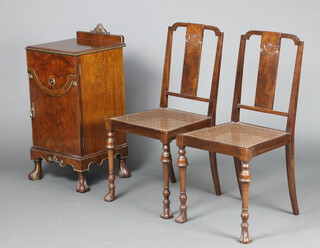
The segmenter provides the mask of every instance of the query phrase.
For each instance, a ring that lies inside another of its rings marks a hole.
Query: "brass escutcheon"
[[[52,86],[55,85],[55,81],[54,78],[50,78],[49,80],[49,84]]]

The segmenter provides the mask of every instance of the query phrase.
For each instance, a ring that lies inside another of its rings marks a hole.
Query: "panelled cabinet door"
[[[77,82],[76,67],[76,62],[75,57],[56,54],[43,53],[34,51],[28,51],[28,70],[30,87],[31,111],[30,116],[32,120],[33,136],[33,143],[35,147],[47,149],[68,154],[81,155],[80,132],[80,120],[79,91]]]

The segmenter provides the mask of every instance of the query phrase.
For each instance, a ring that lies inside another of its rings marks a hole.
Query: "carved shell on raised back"
[[[202,42],[203,38],[201,36],[191,35],[187,35],[186,38],[186,43],[191,45],[192,46],[197,46],[202,44]]]
[[[260,47],[261,52],[263,52],[267,55],[272,56],[276,54],[279,54],[280,50],[280,46],[276,45],[274,45],[271,43],[267,43],[265,44],[261,44]]]
[[[109,34],[111,33],[106,31],[106,30],[100,22],[99,25],[98,23],[94,30],[91,30],[92,33],[103,34]]]

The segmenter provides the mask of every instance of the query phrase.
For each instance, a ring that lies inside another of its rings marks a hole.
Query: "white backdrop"
[[[225,34],[219,95],[217,122],[221,123],[229,120],[230,115],[236,64],[240,35],[252,29],[275,31],[296,34],[300,39],[305,41],[305,47],[302,72],[300,97],[297,118],[297,152],[301,155],[305,154],[319,157],[316,152],[311,151],[312,146],[320,141],[320,134],[317,130],[320,125],[320,117],[318,108],[320,101],[318,97],[320,88],[318,81],[320,68],[319,54],[319,4],[317,0],[308,1],[272,0],[268,1],[246,0],[229,1],[205,0],[196,1],[186,0],[162,0],[154,1],[140,0],[132,1],[128,0],[106,1],[93,0],[89,1],[82,0],[56,1],[38,0],[27,1],[3,0],[0,3],[0,19],[1,41],[0,71],[1,77],[0,92],[1,120],[0,124],[1,136],[1,167],[6,170],[10,160],[14,167],[23,161],[27,163],[29,158],[28,150],[31,145],[31,125],[29,117],[29,95],[25,53],[24,48],[28,45],[37,44],[74,37],[77,30],[87,31],[93,29],[97,23],[101,22],[112,33],[124,35],[127,46],[124,50],[125,62],[126,103],[128,113],[140,111],[158,106],[160,93],[167,27],[178,21],[185,22],[193,22],[214,25],[220,28]],[[139,157],[143,155],[143,149],[131,148]],[[129,136],[129,144],[139,142],[139,138]],[[151,151],[153,147],[147,145],[149,141],[145,140],[140,144],[148,147],[147,151]]]
[[[300,187],[306,184],[299,179],[307,171],[315,178],[305,183],[310,186],[305,189],[305,198],[309,193],[309,188],[316,191],[309,194],[319,192],[313,185],[318,180],[316,175],[311,172],[316,171],[320,160],[319,146],[320,140],[320,116],[319,112],[320,100],[319,96],[320,88],[319,80],[320,76],[320,33],[319,0],[300,1],[296,0],[159,0],[50,0],[0,0],[0,7],[0,91],[0,173],[6,176],[4,184],[17,179],[20,183],[15,190],[23,192],[21,184],[26,183],[28,172],[34,167],[29,157],[29,150],[32,144],[31,125],[29,114],[29,93],[25,51],[26,46],[75,37],[76,30],[88,31],[93,29],[97,23],[102,23],[111,33],[124,35],[127,46],[124,50],[127,113],[130,113],[158,107],[160,94],[167,28],[175,22],[193,22],[217,26],[225,33],[218,102],[217,123],[230,121],[232,99],[240,35],[251,29],[283,32],[295,34],[305,42],[296,130],[296,141],[297,177]],[[129,168],[137,168],[147,161],[152,161],[160,166],[161,145],[157,142],[129,134]],[[222,181],[223,190],[236,187],[234,176],[221,169],[222,177],[231,179]],[[2,200],[11,204],[9,200],[15,198],[8,188],[1,186],[2,192],[9,197]],[[260,167],[261,179],[268,174],[271,178],[270,167]],[[205,153],[198,150],[188,151],[188,158],[201,156]],[[198,105],[191,105],[191,110],[198,111]],[[204,75],[211,76],[211,71],[203,71]],[[175,157],[177,149],[172,149]],[[17,203],[12,211],[17,211]],[[100,192],[102,198],[105,189]],[[281,168],[275,163],[274,168]],[[282,159],[284,163],[283,154],[280,150]],[[226,185],[232,181],[234,185]],[[175,202],[174,209],[179,205]],[[67,181],[65,177],[60,181]],[[311,216],[310,223],[314,223]],[[284,164],[280,166],[284,170]]]

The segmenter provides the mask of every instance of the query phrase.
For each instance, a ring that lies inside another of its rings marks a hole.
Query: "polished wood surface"
[[[201,57],[203,38],[203,33],[204,31],[202,25],[198,24],[199,25],[194,25],[187,28],[186,35],[186,44],[185,49],[182,79],[180,93],[193,96],[197,95],[198,82],[200,67]]]
[[[85,145],[82,151],[82,155],[86,155],[105,149],[105,140],[101,137],[105,137],[106,132],[104,120],[111,117],[125,114],[125,106],[124,75],[122,57],[123,59],[122,49],[115,49],[112,50],[89,54],[79,57],[79,62],[81,70],[81,99],[82,113],[82,129]],[[119,134],[116,139],[119,145],[125,143],[125,135],[120,133]]]
[[[90,190],[89,186],[87,185],[85,176],[84,176],[83,172],[79,172],[77,173],[78,175],[78,184],[76,190],[76,191],[80,193],[84,193]]]
[[[78,31],[76,35],[79,41],[80,40],[86,40],[101,41],[106,43],[106,45],[109,44],[116,45],[114,44],[119,44],[124,45],[124,36],[120,35],[113,35],[115,34],[109,35],[102,35],[99,33],[88,32]]]
[[[259,112],[267,113],[281,116],[288,116],[288,113],[286,112],[280,111],[276,111],[264,108],[251,106],[246,105],[242,104],[238,104],[237,106],[240,110],[240,108],[249,110],[253,110]]]
[[[177,161],[177,166],[179,167],[180,183],[180,197],[179,195],[180,203],[180,213],[178,217],[174,220],[178,223],[185,223],[187,219],[187,207],[186,203],[187,199],[186,192],[186,168],[188,165],[187,159],[185,155],[186,151],[185,150],[185,146],[181,145],[179,151],[179,155]]]
[[[70,85],[70,88],[64,90],[60,97],[55,97],[54,93],[48,92],[47,89],[54,91],[59,91],[66,84],[71,84],[68,80],[69,74],[75,78],[76,70],[76,63],[74,57],[63,56],[67,58],[61,58],[61,56],[56,54],[45,54],[34,51],[27,51],[28,65],[28,71],[33,71],[32,76],[29,80],[30,84],[30,95],[31,103],[35,110],[35,116],[32,120],[33,138],[33,146],[40,147],[59,152],[63,152],[68,154],[81,155],[80,138],[80,123],[79,94],[77,86]],[[45,88],[39,87],[35,80],[39,80]],[[54,78],[55,84],[51,86],[49,80]]]
[[[42,179],[42,167],[41,165],[42,159],[40,158],[36,160],[34,160],[34,164],[35,164],[34,170],[29,173],[28,178],[31,180],[38,180]]]
[[[64,167],[70,164],[78,174],[78,192],[85,192],[89,190],[83,172],[88,170],[92,163],[101,164],[107,157],[107,150],[105,146],[105,138],[106,132],[104,123],[107,118],[124,114],[125,108],[123,58],[122,46],[125,46],[123,36],[118,36],[81,32],[77,32],[78,39],[62,41],[27,47],[27,56],[30,91],[30,98],[32,123],[33,143],[31,150],[31,157],[35,162],[35,168],[29,175],[29,179],[37,180],[42,177],[41,161],[55,162]],[[128,155],[125,133],[116,132],[116,139],[115,156],[119,156],[120,162],[120,173],[123,178],[131,175],[126,167],[125,160]]]
[[[255,103],[255,107],[259,107],[269,109],[273,109],[274,98],[275,92],[277,75],[279,59],[280,51],[280,41],[281,33],[277,33],[263,32],[261,36],[260,52],[260,56],[258,76],[256,91]]]
[[[106,140],[106,147],[108,150],[108,159],[109,157],[108,166],[108,178],[109,184],[108,189],[109,189],[107,194],[104,198],[104,200],[110,202],[114,200],[115,198],[115,187],[114,180],[115,182],[114,169],[114,151],[115,147],[114,132],[107,126],[106,131],[107,129]],[[109,122],[107,120],[107,125],[108,125]]]
[[[176,222],[183,223],[187,221],[186,204],[186,169],[187,163],[185,147],[188,146],[207,150],[213,153],[220,153],[233,156],[236,173],[240,191],[242,197],[241,228],[240,243],[249,244],[252,240],[249,234],[249,226],[248,222],[249,216],[248,208],[249,190],[251,179],[250,167],[249,163],[254,157],[282,146],[286,146],[286,165],[289,191],[293,214],[298,216],[299,212],[297,198],[295,181],[294,160],[294,136],[296,115],[302,59],[303,43],[294,35],[261,31],[250,31],[241,36],[235,86],[232,113],[231,118],[232,122],[187,133],[177,135],[177,145],[179,148],[179,156],[177,164],[179,168],[181,181],[180,190],[180,215],[176,218]],[[297,51],[288,112],[277,111],[273,109],[276,81],[279,61],[280,45],[281,39],[291,39],[297,47]],[[241,104],[242,83],[246,42],[253,35],[257,35],[261,36],[260,53],[260,61],[258,71],[257,87],[254,106]],[[241,109],[283,116],[287,118],[286,131],[277,130],[239,122]]]
[[[124,132],[128,132],[159,140],[162,144],[163,151],[160,158],[163,168],[163,211],[160,216],[165,219],[169,219],[173,216],[170,210],[170,198],[169,179],[174,183],[176,180],[172,164],[172,158],[170,150],[170,143],[175,139],[177,134],[196,130],[214,125],[215,121],[216,104],[220,70],[223,38],[223,33],[216,27],[199,24],[185,23],[176,23],[168,28],[168,32],[163,75],[161,96],[160,99],[160,108],[146,111],[112,118],[106,122],[106,128],[108,131],[107,139],[109,170],[109,190],[105,198],[106,201],[112,201],[115,197],[115,191],[114,164],[113,160],[114,154],[114,149],[112,144],[114,143],[114,132],[120,131]],[[216,37],[217,46],[211,86],[210,97],[209,99],[197,96],[198,81],[203,38],[204,31],[213,31]],[[184,28],[186,37],[184,58],[180,92],[169,92],[169,86],[173,33],[178,28]],[[187,112],[168,108],[168,96],[173,97],[180,97],[195,101],[208,102],[208,112],[207,116]],[[215,154],[211,153],[210,160],[212,167],[212,174],[217,195],[221,194],[217,168],[216,169]]]
[[[160,216],[165,219],[169,219],[173,217],[173,214],[171,213],[170,206],[170,202],[169,197],[171,193],[169,189],[169,165],[172,165],[172,160],[170,152],[170,148],[168,143],[163,143],[163,152],[161,156],[161,160],[163,167],[163,183],[164,181],[163,188],[163,198],[164,196],[163,203],[163,211]]]
[[[249,186],[249,185],[251,181],[251,174],[249,170],[250,166],[247,161],[243,161],[242,168],[241,172],[239,176],[239,181],[241,185],[241,189],[242,207],[241,217],[242,219],[241,227],[240,242],[246,244],[251,243],[252,239],[250,235],[248,230],[249,228],[248,220],[249,216],[248,209]]]
[[[37,45],[29,46],[26,49],[28,50],[45,52],[58,54],[62,54],[74,56],[92,53],[101,51],[110,50],[116,48],[120,48],[125,46],[124,37],[119,35],[111,35],[97,34],[89,32],[83,32],[77,31],[77,38],[75,38],[64,40],[46,43]]]

